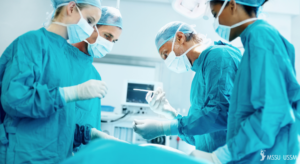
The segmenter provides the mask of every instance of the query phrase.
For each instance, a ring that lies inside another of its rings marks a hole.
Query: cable
[[[120,0],[117,0],[117,4],[116,8],[119,9],[120,9]]]
[[[101,124],[102,123],[115,122],[120,120],[127,116],[129,113],[130,115],[130,111],[129,111],[122,116],[121,117],[114,120],[108,121],[101,120]]]

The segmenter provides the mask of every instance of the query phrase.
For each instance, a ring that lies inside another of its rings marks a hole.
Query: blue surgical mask
[[[76,6],[81,17],[78,23],[76,24],[66,24],[58,22],[52,22],[59,25],[66,26],[67,28],[68,35],[69,41],[72,44],[80,42],[90,37],[94,30],[83,17],[81,12],[77,6]]]
[[[89,43],[86,40],[84,41],[88,43],[88,53],[93,57],[96,58],[101,58],[103,57],[112,50],[114,44],[112,43],[114,42],[111,42],[100,36],[98,30],[96,26],[96,30],[98,34],[98,36],[96,42],[92,44]]]
[[[222,7],[221,8],[214,22],[214,27],[216,32],[219,36],[227,41],[231,40],[230,39],[230,35],[232,27],[233,28],[235,28],[244,24],[258,19],[259,18],[251,18],[243,21],[232,26],[228,26],[222,25],[219,23],[219,17],[224,9],[226,5],[228,2],[228,0],[225,0]]]
[[[176,56],[174,50],[174,44],[176,39],[176,35],[177,33],[183,25],[183,23],[178,29],[175,34],[172,45],[172,50],[169,54],[166,60],[165,61],[166,66],[171,70],[177,73],[183,73],[189,71],[191,68],[192,67],[190,62],[187,56],[186,55],[189,51],[200,44],[197,44],[193,46],[189,49],[183,54],[180,56]]]

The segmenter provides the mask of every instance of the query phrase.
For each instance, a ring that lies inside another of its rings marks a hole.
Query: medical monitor
[[[162,83],[158,82],[149,82],[139,81],[127,80],[125,84],[126,91],[125,91],[123,104],[125,105],[142,106],[148,106],[148,104],[145,98],[146,98],[147,93],[150,91],[155,91],[158,87],[162,88]]]

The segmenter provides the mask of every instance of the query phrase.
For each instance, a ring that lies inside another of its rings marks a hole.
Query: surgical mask
[[[67,27],[67,29],[69,41],[71,44],[80,42],[90,37],[94,30],[83,17],[81,12],[77,6],[76,6],[81,17],[78,23],[76,24],[66,24],[58,22],[52,22],[54,23],[63,26]]]
[[[229,41],[230,37],[231,29],[234,28],[235,28],[244,24],[258,19],[259,18],[251,18],[243,21],[232,26],[230,26],[220,25],[219,21],[219,17],[224,9],[226,5],[228,2],[228,0],[225,0],[222,7],[221,8],[217,16],[217,17],[214,22],[214,27],[216,32],[219,36],[227,41]]]
[[[114,44],[112,43],[114,42],[111,42],[100,36],[98,31],[97,27],[95,27],[98,34],[98,36],[96,42],[92,44],[88,43],[89,42],[85,40],[88,44],[88,52],[92,57],[97,58],[101,58],[103,57],[112,50]]]
[[[192,67],[190,62],[186,55],[189,51],[200,44],[197,44],[188,49],[185,53],[180,56],[176,56],[174,50],[174,44],[176,39],[176,35],[177,33],[183,25],[183,23],[178,29],[175,34],[172,45],[172,50],[169,54],[166,60],[164,61],[167,67],[171,70],[177,73],[183,73],[189,71],[191,68]]]

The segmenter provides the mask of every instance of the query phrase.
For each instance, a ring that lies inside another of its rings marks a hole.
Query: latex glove
[[[178,115],[177,111],[173,108],[165,97],[165,93],[163,92],[161,88],[160,88],[154,92],[148,92],[146,96],[146,99],[149,105],[151,110],[156,113],[162,115],[167,118],[169,119],[173,119]],[[153,93],[153,96],[151,98],[152,93]]]
[[[68,102],[81,100],[85,100],[95,98],[99,98],[101,99],[105,97],[107,93],[107,89],[108,90],[106,85],[105,82],[98,80],[90,80],[88,81],[83,83],[75,86],[68,87],[64,87],[63,89],[65,101]]]
[[[120,141],[120,140],[103,132],[98,130],[94,128],[92,128],[91,131],[91,140],[100,139],[104,139],[115,140]]]
[[[136,133],[140,135],[145,139],[150,140],[156,138],[160,136],[167,135],[171,135],[170,122],[166,122],[154,120],[150,120],[148,119],[146,120],[134,120],[134,126],[133,128]]]
[[[228,148],[227,144],[223,146],[218,148],[218,149],[213,152],[213,154],[215,154],[221,162],[222,163],[227,163],[233,160],[232,159],[231,153]]]
[[[198,159],[204,160],[210,163],[215,164],[222,164],[220,160],[218,158],[215,153],[208,153],[203,151],[197,150],[195,150],[189,155],[194,157],[196,158],[200,158]]]

